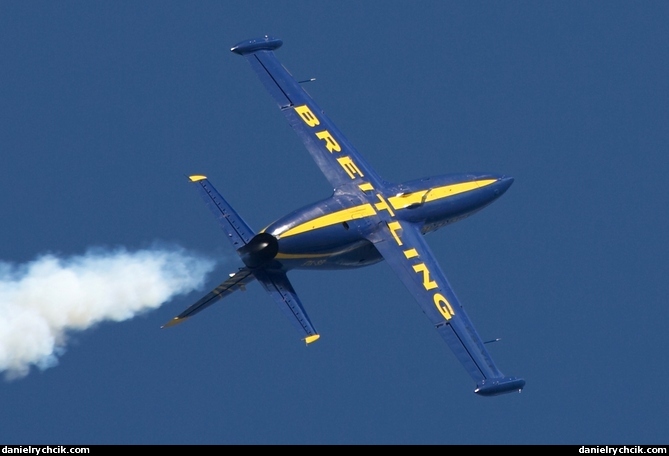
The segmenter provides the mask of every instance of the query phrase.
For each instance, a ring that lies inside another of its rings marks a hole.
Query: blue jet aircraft
[[[320,338],[286,275],[292,269],[334,269],[363,267],[385,260],[413,295],[435,328],[476,383],[475,394],[489,396],[523,390],[524,379],[504,376],[495,364],[448,282],[424,238],[425,234],[469,216],[491,203],[503,194],[513,182],[513,178],[496,174],[453,174],[394,184],[381,178],[277,59],[273,51],[283,45],[281,40],[267,36],[238,43],[231,51],[246,58],[334,189],[331,197],[293,212],[269,225],[258,233],[254,232],[214,188],[204,175],[190,176],[245,264],[212,291],[164,326],[172,326],[185,320],[226,296],[257,280],[274,299],[308,344]]]

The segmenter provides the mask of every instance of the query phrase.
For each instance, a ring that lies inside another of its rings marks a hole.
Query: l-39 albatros
[[[332,196],[286,215],[256,234],[214,188],[204,175],[190,176],[241,258],[244,265],[212,291],[164,326],[168,327],[184,321],[222,298],[257,280],[274,299],[309,345],[319,337],[286,274],[293,269],[339,269],[363,267],[385,260],[412,294],[440,335],[476,383],[475,394],[490,396],[522,390],[526,382],[520,378],[504,376],[494,363],[483,342],[453,291],[424,238],[426,234],[471,215],[491,203],[504,193],[513,182],[513,178],[496,174],[452,174],[395,184],[381,178],[277,59],[274,53],[282,44],[282,40],[266,37],[240,42],[230,50],[246,58],[333,188]]]

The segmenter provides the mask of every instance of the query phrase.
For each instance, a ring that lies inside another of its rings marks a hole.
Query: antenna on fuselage
[[[310,79],[299,81],[298,82],[298,83],[302,84],[300,83],[305,83],[312,82],[316,80],[316,78],[310,78]]]

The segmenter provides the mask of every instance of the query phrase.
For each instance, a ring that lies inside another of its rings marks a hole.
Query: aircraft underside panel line
[[[291,100],[281,87],[281,85],[266,68],[258,56],[259,52],[266,55],[269,51],[260,51],[256,54],[250,54],[246,56],[247,60],[267,90],[277,103],[281,109],[283,109],[292,105]]]
[[[474,358],[467,348],[466,345],[451,325],[447,323],[444,323],[436,326],[437,331],[451,349],[455,356],[476,383],[485,379],[485,375],[474,361]]]

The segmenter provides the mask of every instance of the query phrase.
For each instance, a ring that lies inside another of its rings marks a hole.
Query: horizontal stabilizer
[[[282,272],[263,269],[257,269],[252,272],[266,290],[275,300],[284,314],[288,317],[291,322],[302,335],[304,340],[308,344],[315,341],[320,337],[314,328],[286,274]]]
[[[255,280],[255,277],[248,268],[241,268],[238,272],[233,274],[226,280],[205,296],[189,307],[183,312],[162,326],[162,328],[171,327],[184,321],[193,315],[201,311],[222,298],[232,293],[237,290],[245,290],[245,286]]]
[[[189,177],[190,181],[198,184],[198,189],[205,202],[211,211],[217,218],[221,227],[236,249],[244,246],[253,238],[255,234],[252,230],[232,207],[212,185],[205,176],[199,175],[194,175]]]

